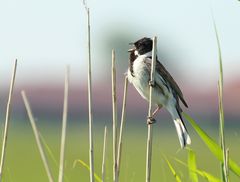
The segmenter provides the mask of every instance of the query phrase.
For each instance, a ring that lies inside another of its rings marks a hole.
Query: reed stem
[[[69,73],[70,69],[68,65],[66,68],[65,75],[64,92],[64,99],[63,108],[62,125],[61,143],[60,154],[60,158],[59,171],[58,182],[62,182],[63,181],[64,171],[64,165],[65,147],[66,134],[67,122],[68,105],[68,101],[69,85]]]
[[[102,166],[102,182],[106,181],[105,180],[105,173],[106,169],[105,165],[106,161],[106,155],[107,141],[107,126],[105,126],[104,131],[104,138],[103,147],[103,151]]]
[[[146,182],[150,182],[151,174],[151,167],[152,149],[153,131],[152,125],[150,124],[148,124],[148,128],[147,143],[146,161]],[[153,37],[153,43],[152,56],[151,73],[150,82],[153,83],[155,82],[155,74],[156,56],[156,51],[157,37]],[[152,116],[152,85],[150,85],[149,103],[148,116],[148,118]]]
[[[116,86],[116,73],[115,56],[115,52],[116,51],[112,50],[112,103],[113,121],[113,181],[116,182],[118,181],[116,174],[117,176],[117,103]]]
[[[43,149],[40,139],[39,132],[36,125],[32,112],[31,108],[26,95],[25,92],[26,91],[21,91],[22,96],[24,103],[24,104],[26,108],[29,119],[34,133],[35,138],[40,154],[41,157],[47,174],[49,181],[50,182],[54,182],[54,180],[52,176],[52,174],[50,170],[48,162]]]
[[[126,101],[127,97],[128,83],[128,79],[126,75],[124,85],[124,91],[122,107],[122,112],[121,119],[120,130],[118,144],[117,162],[117,179],[119,180],[120,170],[121,160],[122,148],[123,138],[122,140],[123,132],[123,128],[125,124],[126,120]]]
[[[6,156],[7,139],[8,139],[9,124],[11,112],[12,107],[11,103],[12,103],[13,90],[15,82],[16,73],[17,67],[17,58],[14,63],[12,75],[10,86],[8,99],[7,104],[5,120],[4,130],[3,139],[1,155],[0,170],[0,182],[2,181],[2,177],[3,173],[4,164]]]
[[[93,127],[92,106],[92,79],[91,62],[91,52],[90,35],[90,15],[89,8],[87,8],[87,12],[88,30],[88,94],[89,118],[89,147],[90,145],[89,151],[90,169],[90,181],[93,182],[94,182],[94,155],[93,138],[93,132],[92,125]]]
[[[90,12],[85,0],[83,0],[83,4],[85,8],[87,15],[87,37],[88,55],[88,106],[89,124],[89,154],[90,178],[90,182],[94,182],[95,181],[94,174],[94,153],[93,134],[93,119],[92,114],[93,116],[92,107],[92,78],[91,59],[91,37],[90,16]]]

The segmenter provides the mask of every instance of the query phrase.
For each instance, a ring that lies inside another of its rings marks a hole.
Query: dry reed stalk
[[[125,124],[126,118],[125,120],[126,112],[126,101],[127,97],[128,83],[128,79],[126,75],[124,85],[124,92],[122,106],[122,112],[121,119],[120,130],[118,144],[117,161],[117,178],[119,181],[120,167],[121,157],[122,149],[122,145],[123,141],[122,143],[123,128]]]
[[[12,107],[11,107],[13,91],[14,86],[15,82],[16,73],[17,65],[17,58],[14,63],[12,75],[10,86],[8,100],[7,104],[6,113],[4,129],[3,139],[2,148],[1,156],[0,171],[0,181],[2,181],[2,177],[4,164],[6,155],[7,140],[8,134],[9,123],[11,112]]]
[[[92,127],[93,123],[92,118],[92,81],[91,60],[91,49],[90,24],[90,12],[85,1],[83,1],[83,4],[85,8],[87,15],[87,36],[88,54],[88,107],[89,113],[88,111],[89,117],[89,154],[90,178],[90,182],[94,182],[94,156],[93,137],[93,131]]]
[[[151,167],[152,149],[153,131],[152,125],[150,124],[148,124],[148,128],[147,145],[146,162],[146,182],[150,182],[151,174]],[[153,42],[152,57],[151,72],[150,83],[154,83],[156,81],[154,80],[155,74],[156,56],[156,51],[157,37],[153,37]],[[152,84],[150,84],[149,104],[148,115],[148,117],[151,117],[152,115]]]
[[[113,121],[113,181],[116,182],[117,182],[117,176],[116,178],[117,172],[117,103],[116,86],[116,73],[115,56],[115,52],[116,51],[112,50],[112,103]]]
[[[105,167],[106,159],[106,155],[107,141],[107,126],[105,126],[104,131],[104,138],[103,147],[103,151],[102,166],[102,182],[106,181],[105,180],[105,172],[106,168]]]
[[[68,105],[69,81],[69,73],[70,69],[68,65],[66,68],[65,75],[64,92],[64,99],[63,108],[62,125],[61,143],[60,154],[60,158],[59,171],[58,182],[62,182],[63,181],[64,171],[64,165],[65,147],[66,134],[67,122]]]
[[[40,139],[39,131],[38,130],[34,119],[30,105],[26,96],[25,91],[21,91],[22,96],[24,103],[24,104],[26,108],[29,119],[34,133],[35,138],[40,154],[41,157],[47,174],[49,181],[50,182],[54,182],[54,180],[48,164],[48,162],[43,149]]]

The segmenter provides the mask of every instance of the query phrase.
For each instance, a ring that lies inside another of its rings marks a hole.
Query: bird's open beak
[[[134,44],[135,43],[129,43],[130,47],[131,46],[133,47],[129,49],[128,52],[132,52],[136,50],[136,48]]]
[[[132,48],[127,50],[129,51],[127,52],[132,52],[136,50],[136,48]]]

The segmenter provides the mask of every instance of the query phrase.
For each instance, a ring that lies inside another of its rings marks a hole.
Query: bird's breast
[[[148,99],[149,86],[148,84],[149,80],[149,76],[150,74],[148,69],[146,65],[142,60],[138,59],[136,59],[133,64],[132,67],[133,65],[132,71],[133,69],[133,75],[130,70],[129,68],[128,73],[128,77],[130,84],[131,82],[143,98]]]

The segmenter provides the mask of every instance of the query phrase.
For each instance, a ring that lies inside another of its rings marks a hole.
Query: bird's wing
[[[170,74],[161,63],[157,60],[156,61],[156,72],[163,78],[165,82],[169,83],[170,87],[172,88],[175,93],[180,99],[185,106],[188,107],[187,103],[186,102],[183,97],[183,95],[179,87],[175,81]],[[148,59],[145,59],[146,64],[148,65],[149,69],[151,69],[151,67],[152,59],[150,58],[146,58]]]

